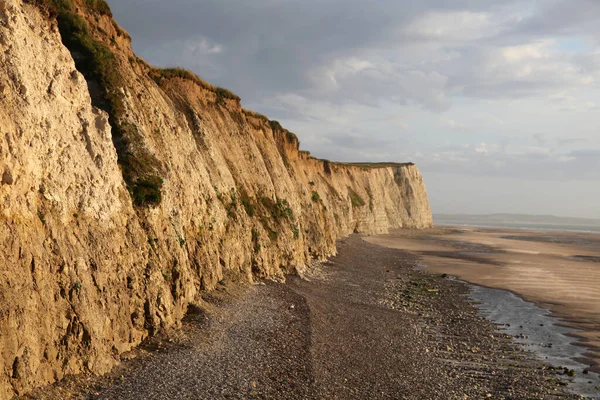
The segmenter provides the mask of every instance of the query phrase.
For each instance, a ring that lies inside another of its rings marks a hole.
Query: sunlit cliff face
[[[111,21],[110,13],[93,7],[103,2],[54,0],[30,2],[7,0],[0,3],[0,197],[1,205],[0,230],[0,400],[4,400],[72,374],[108,372],[125,352],[159,329],[177,326],[190,305],[221,282],[252,282],[255,278],[285,279],[286,274],[336,253],[336,240],[353,232],[380,233],[399,227],[425,228],[433,224],[425,187],[417,167],[413,164],[349,165],[320,160],[298,149],[298,137],[267,117],[241,108],[238,97],[226,89],[213,86],[185,71],[153,68],[131,51],[128,34]],[[43,5],[57,2],[61,7],[50,13]]]

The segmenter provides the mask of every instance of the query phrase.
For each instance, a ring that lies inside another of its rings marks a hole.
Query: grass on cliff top
[[[192,72],[182,68],[176,67],[178,68],[152,68],[148,75],[158,84],[160,85],[162,79],[168,79],[179,78],[191,81],[203,88],[213,92],[217,95],[217,99],[227,99],[240,101],[240,97],[225,88],[216,87],[204,81]]]
[[[206,90],[214,92],[217,97],[217,104],[223,104],[224,99],[240,101],[240,97],[225,88],[220,87],[216,87],[206,82],[190,71],[180,67],[170,68],[162,68],[150,67],[149,75],[159,86],[163,80],[178,78],[188,80],[196,84]],[[292,144],[296,144],[299,148],[299,139],[295,134],[282,127],[278,121],[274,120],[270,120],[264,115],[250,111],[244,110],[246,114],[269,124],[273,132],[277,134],[283,134],[287,143]]]
[[[88,9],[93,10],[97,12],[102,15],[106,15],[112,17],[112,13],[110,8],[106,1],[104,0],[85,0]]]
[[[48,12],[51,16],[55,16],[62,11],[67,11],[74,10],[76,4],[84,3],[83,4],[89,11],[104,15],[111,17],[113,16],[109,4],[104,0],[79,0],[79,2],[76,0],[24,0],[25,3],[33,4],[38,6],[44,11]]]
[[[295,145],[298,150],[300,143],[298,138],[295,134],[284,128],[282,126],[278,121],[274,120],[269,120],[269,124],[274,134],[279,135],[284,135],[286,142],[289,144]]]
[[[268,117],[265,116],[265,115],[249,110],[245,110],[244,108],[243,112],[247,115],[254,118],[258,119],[266,123],[270,122],[269,121]]]
[[[346,166],[350,166],[368,168],[382,168],[397,167],[410,166],[414,166],[415,164],[411,162],[406,163],[384,162],[375,163],[361,162],[354,163],[350,162],[330,162],[335,165]],[[327,160],[321,160],[324,161],[329,161]]]

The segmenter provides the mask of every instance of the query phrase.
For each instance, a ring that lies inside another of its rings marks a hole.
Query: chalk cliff
[[[342,164],[319,160],[300,150],[297,137],[269,119],[241,108],[239,98],[224,89],[215,88],[184,71],[155,69],[133,55],[128,35],[114,22],[103,0],[0,0],[0,400],[80,372],[105,373],[118,362],[119,356],[159,329],[177,325],[191,303],[223,280],[250,281],[258,277],[280,279],[296,268],[336,253],[335,240],[354,232],[379,233],[398,227],[428,227],[433,223],[424,184],[416,166],[409,164]]]

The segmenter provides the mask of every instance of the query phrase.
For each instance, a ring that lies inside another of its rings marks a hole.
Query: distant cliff
[[[396,227],[428,227],[433,223],[424,184],[416,166],[409,164],[341,164],[319,160],[300,150],[297,137],[274,121],[241,108],[239,99],[227,90],[211,86],[186,71],[154,69],[132,53],[129,36],[116,24],[103,0],[0,0],[0,219],[0,400],[82,371],[105,373],[116,364],[120,354],[131,349],[158,329],[177,325],[201,291],[213,289],[221,280],[248,281],[258,278],[284,279],[285,274],[334,254],[336,240],[353,232],[381,233]]]

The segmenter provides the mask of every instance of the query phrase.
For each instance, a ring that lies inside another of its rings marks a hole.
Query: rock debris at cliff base
[[[45,399],[71,396],[84,399],[333,399],[574,399],[578,396],[565,394],[556,376],[478,314],[476,308],[465,300],[466,285],[416,271],[414,257],[400,251],[367,244],[356,235],[339,243],[339,254],[317,270],[310,270],[305,280],[298,277],[290,278],[288,284],[267,283],[263,285],[222,288],[206,298],[206,307],[186,320],[183,329],[143,347],[138,358],[126,362],[106,378],[76,379],[57,387],[40,390],[28,398]]]

